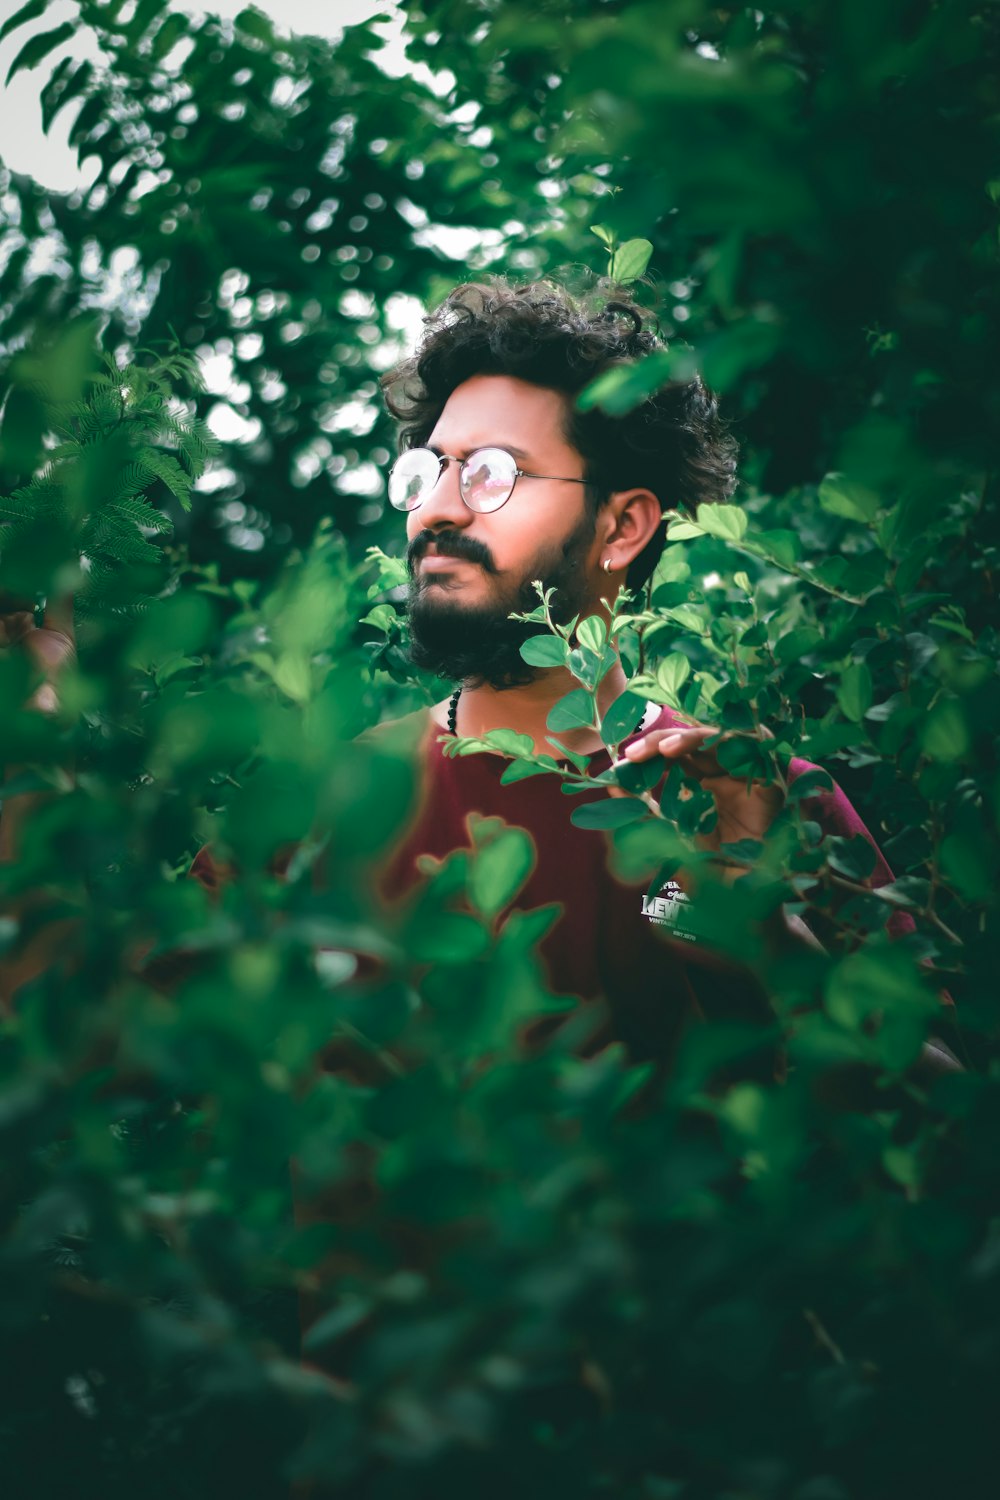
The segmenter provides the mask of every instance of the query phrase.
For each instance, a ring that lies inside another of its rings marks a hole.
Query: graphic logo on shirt
[[[669,880],[658,895],[651,897],[643,894],[641,909],[643,915],[654,924],[672,928],[675,935],[695,942],[695,935],[685,927],[685,907],[690,905],[690,899],[676,881]]]

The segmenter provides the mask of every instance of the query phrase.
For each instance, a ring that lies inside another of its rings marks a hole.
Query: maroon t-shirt
[[[745,978],[696,943],[675,934],[685,928],[683,896],[674,887],[659,902],[646,900],[647,885],[624,883],[610,868],[608,835],[574,826],[569,817],[575,805],[607,795],[600,791],[567,798],[556,775],[539,775],[502,786],[501,777],[510,760],[500,754],[482,753],[458,757],[444,755],[441,729],[430,720],[421,742],[422,781],[415,813],[386,870],[381,888],[389,900],[400,899],[420,880],[419,857],[443,858],[454,849],[471,847],[469,815],[494,816],[527,831],[535,845],[535,866],[512,906],[524,910],[558,902],[561,916],[539,946],[553,991],[593,1002],[603,995],[608,1003],[611,1034],[626,1040],[641,1055],[669,1056],[687,1022],[712,1009],[731,1013],[742,987],[752,1014],[763,997],[752,998]],[[876,851],[876,866],[869,883],[878,887],[894,878],[875,841],[841,789],[835,789],[803,800],[803,813],[829,834],[864,837]],[[673,726],[678,718],[666,707],[642,733]],[[595,774],[610,765],[608,751],[590,757]],[[815,767],[802,760],[791,761],[790,780]],[[897,914],[889,921],[890,930],[905,931],[911,924]]]

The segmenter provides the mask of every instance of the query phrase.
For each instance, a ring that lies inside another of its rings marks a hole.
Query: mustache
[[[477,564],[490,574],[496,574],[498,570],[489,550],[481,541],[458,532],[435,533],[429,530],[422,530],[408,544],[406,552],[406,563],[409,574],[413,577],[415,566],[432,544],[438,555],[449,556]]]

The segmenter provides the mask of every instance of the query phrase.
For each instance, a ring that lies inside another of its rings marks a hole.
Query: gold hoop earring
[[[608,575],[612,571],[613,561],[610,557],[603,560],[603,569]]]

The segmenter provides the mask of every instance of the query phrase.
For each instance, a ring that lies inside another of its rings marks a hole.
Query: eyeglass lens
[[[517,474],[516,462],[510,454],[500,449],[483,449],[472,454],[462,463],[459,473],[459,483],[462,499],[469,508],[485,514],[501,507],[510,496]],[[415,509],[433,490],[441,470],[441,459],[430,449],[414,449],[402,454],[389,475],[389,497],[391,505],[402,510]]]

